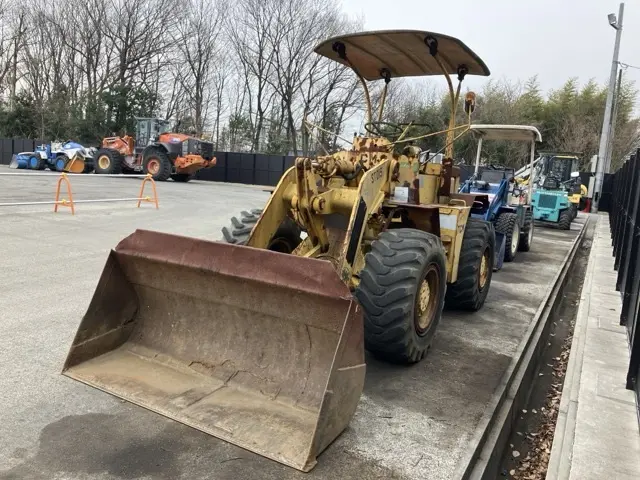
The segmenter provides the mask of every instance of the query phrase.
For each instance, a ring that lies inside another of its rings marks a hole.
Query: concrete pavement
[[[97,283],[109,250],[137,227],[216,240],[229,216],[243,209],[262,206],[269,195],[255,188],[198,181],[185,184],[166,182],[158,185],[160,210],[148,204],[137,210],[135,202],[112,204],[79,204],[75,217],[65,210],[55,215],[51,206],[0,207],[0,455],[0,479],[227,479],[356,478],[449,479],[477,446],[478,427],[489,413],[504,376],[516,358],[533,319],[581,229],[584,218],[580,217],[569,232],[537,227],[531,252],[523,253],[494,275],[486,306],[475,315],[446,311],[432,348],[425,361],[407,369],[368,359],[365,390],[349,428],[319,457],[316,469],[305,475],[59,375],[69,347]],[[126,197],[137,194],[140,180],[125,178],[93,178],[89,175],[72,179],[75,199]],[[55,177],[0,177],[0,203],[22,199],[45,200],[53,198]]]

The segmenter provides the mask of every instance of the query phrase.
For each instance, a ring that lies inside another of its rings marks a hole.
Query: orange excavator
[[[213,144],[186,134],[170,132],[170,121],[157,118],[136,118],[136,133],[135,138],[128,135],[121,137],[116,136],[103,138],[101,147],[96,154],[94,163],[96,174],[138,173],[151,174],[155,181],[164,181],[170,178],[178,182],[186,182],[190,180],[195,172],[203,168],[213,167],[216,163],[216,159],[213,154]]]

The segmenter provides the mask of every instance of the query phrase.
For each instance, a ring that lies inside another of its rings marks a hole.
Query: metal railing
[[[620,319],[620,324],[626,327],[630,348],[630,359],[625,388],[635,390],[638,399],[640,400],[640,329],[639,325],[640,309],[640,148],[635,154],[631,156],[613,176],[611,184],[611,202],[609,210],[610,224],[614,259],[614,267],[617,272],[616,290],[620,291],[622,298],[622,307]]]

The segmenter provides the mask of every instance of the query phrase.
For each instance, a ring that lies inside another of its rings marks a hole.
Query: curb
[[[458,463],[453,478],[468,479],[495,479],[498,473],[500,461],[518,412],[529,396],[531,382],[538,366],[544,343],[550,328],[549,319],[556,306],[556,300],[567,279],[567,274],[572,266],[575,255],[581,243],[591,219],[587,215],[586,220],[563,261],[562,266],[551,283],[530,324],[527,333],[521,342],[508,369],[504,374],[499,386],[481,419],[466,452]]]
[[[577,311],[571,348],[561,396],[556,424],[547,471],[546,480],[553,480],[569,478],[572,462],[573,442],[574,442],[580,383],[590,306],[590,295],[595,264],[595,257],[596,253],[595,244],[596,238],[594,238],[585,274],[585,278],[580,297],[580,303]],[[601,216],[596,216],[596,230],[600,220]]]

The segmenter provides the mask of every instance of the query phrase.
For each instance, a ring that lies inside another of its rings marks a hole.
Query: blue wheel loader
[[[65,142],[53,142],[49,144],[44,144],[36,146],[35,151],[29,153],[28,162],[28,168],[34,170],[43,170],[48,167],[51,171],[78,173],[88,173],[93,171],[93,158],[95,154],[95,148],[86,148],[80,144],[72,141]]]
[[[503,261],[510,262],[514,260],[518,251],[529,251],[533,238],[533,209],[530,193],[516,180],[515,169],[493,164],[483,157],[483,141],[516,141],[530,143],[528,168],[532,171],[535,158],[535,144],[542,141],[540,132],[534,126],[510,125],[486,125],[476,124],[469,127],[478,140],[474,173],[460,188],[459,192],[475,196],[470,216],[493,222],[496,239],[496,251],[494,270],[499,270],[502,266]]]

